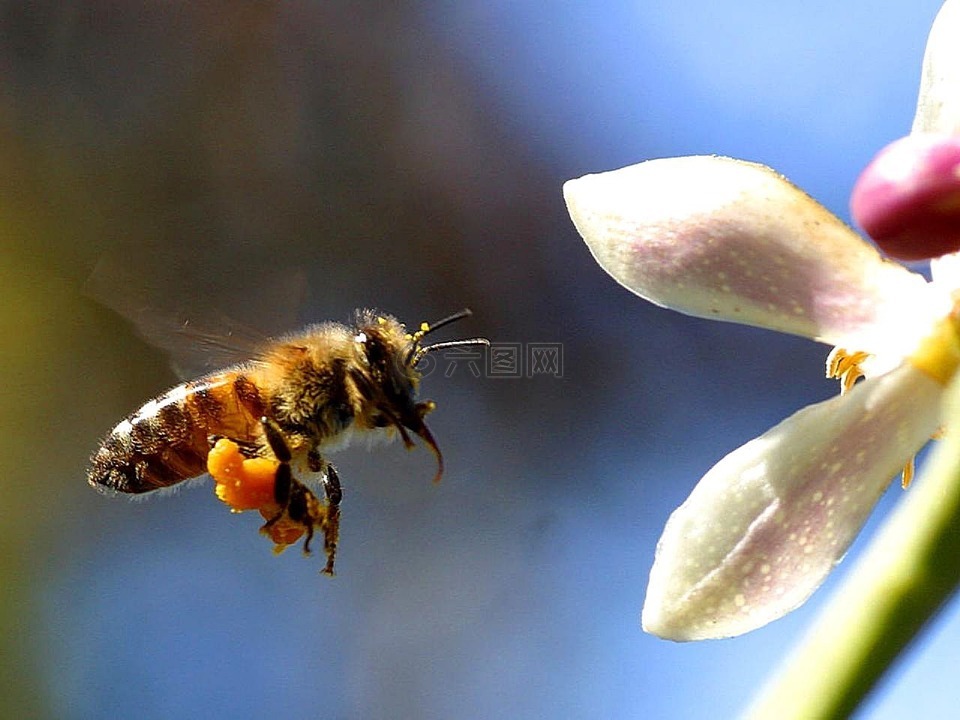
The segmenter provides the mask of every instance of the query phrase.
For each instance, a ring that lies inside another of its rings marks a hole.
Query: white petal
[[[914,133],[919,132],[960,134],[960,0],[947,0],[941,8],[930,31],[924,57],[917,108],[912,129]]]
[[[930,260],[931,274],[935,284],[943,286],[943,292],[950,292],[951,290],[960,289],[960,253],[953,253]]]
[[[643,610],[644,630],[672,640],[693,640],[734,636],[760,627],[797,607],[818,587],[849,546],[888,483],[937,428],[943,387],[906,362],[888,375],[861,382],[851,392],[801,410],[760,437],[729,454],[706,474],[686,501],[671,516],[660,539]]]
[[[883,351],[883,338],[917,325],[917,306],[926,304],[926,283],[922,277],[888,261],[830,212],[768,167],[713,155],[654,160],[566,182],[563,190],[571,217],[599,264],[625,287],[654,303],[696,316],[739,322],[787,332],[866,351]]]

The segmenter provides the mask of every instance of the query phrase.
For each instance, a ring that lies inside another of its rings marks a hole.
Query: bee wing
[[[157,310],[141,311],[136,319],[114,307],[113,309],[133,323],[139,335],[168,354],[172,368],[181,379],[188,379],[256,357],[268,339],[267,335],[255,329],[242,325],[222,314],[209,318],[202,323],[175,315],[167,316]]]
[[[158,288],[112,259],[100,259],[84,286],[84,293],[130,322],[141,337],[168,354],[173,369],[181,379],[190,379],[221,368],[258,357],[269,340],[271,334],[239,321],[220,310],[203,308],[198,301],[188,308],[178,303],[188,294],[166,291]],[[269,313],[273,322],[289,327],[305,293],[305,274],[301,271],[286,271],[277,283],[265,282],[257,286],[271,289],[270,302],[256,304],[261,311],[266,304],[271,306]],[[249,293],[245,293],[245,300],[255,303]],[[274,289],[282,289],[285,293],[277,294]]]

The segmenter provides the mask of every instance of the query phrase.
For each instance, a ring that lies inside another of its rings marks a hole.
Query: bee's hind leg
[[[261,530],[265,530],[275,524],[288,509],[290,503],[291,489],[294,482],[290,465],[292,454],[282,432],[276,422],[269,418],[263,416],[260,421],[269,445],[275,457],[279,462],[274,481],[274,499],[281,509],[265,523]]]
[[[323,573],[333,576],[339,528],[339,503],[341,496],[339,480],[333,467],[325,463],[315,451],[311,451],[308,461],[312,471],[316,462],[324,473],[323,482],[328,502],[326,508],[309,488],[293,477],[291,466],[292,454],[282,431],[274,420],[262,416],[261,421],[269,446],[279,463],[274,480],[274,498],[281,510],[264,524],[261,530],[269,528],[286,515],[289,519],[303,527],[306,535],[303,548],[305,554],[309,555],[315,528],[320,527],[324,534],[324,547],[327,558]]]

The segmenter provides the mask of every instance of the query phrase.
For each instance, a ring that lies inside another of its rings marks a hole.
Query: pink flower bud
[[[881,150],[859,177],[851,197],[852,215],[864,230],[887,255],[906,261],[929,259],[960,250],[960,136],[915,134],[896,141]]]

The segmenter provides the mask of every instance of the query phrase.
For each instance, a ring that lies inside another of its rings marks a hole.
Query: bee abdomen
[[[115,431],[107,439],[91,460],[88,481],[91,485],[118,492],[139,494],[170,486],[205,473],[206,442],[199,448],[186,444],[171,445],[164,450],[150,453],[137,449],[131,433],[125,434]]]
[[[142,408],[116,426],[91,459],[88,481],[92,486],[117,492],[139,494],[170,486],[205,473],[210,435],[222,435],[241,440],[251,440],[259,430],[260,399],[250,397],[252,384],[243,374],[235,374],[231,377],[224,375],[178,386],[162,396],[145,404]]]

